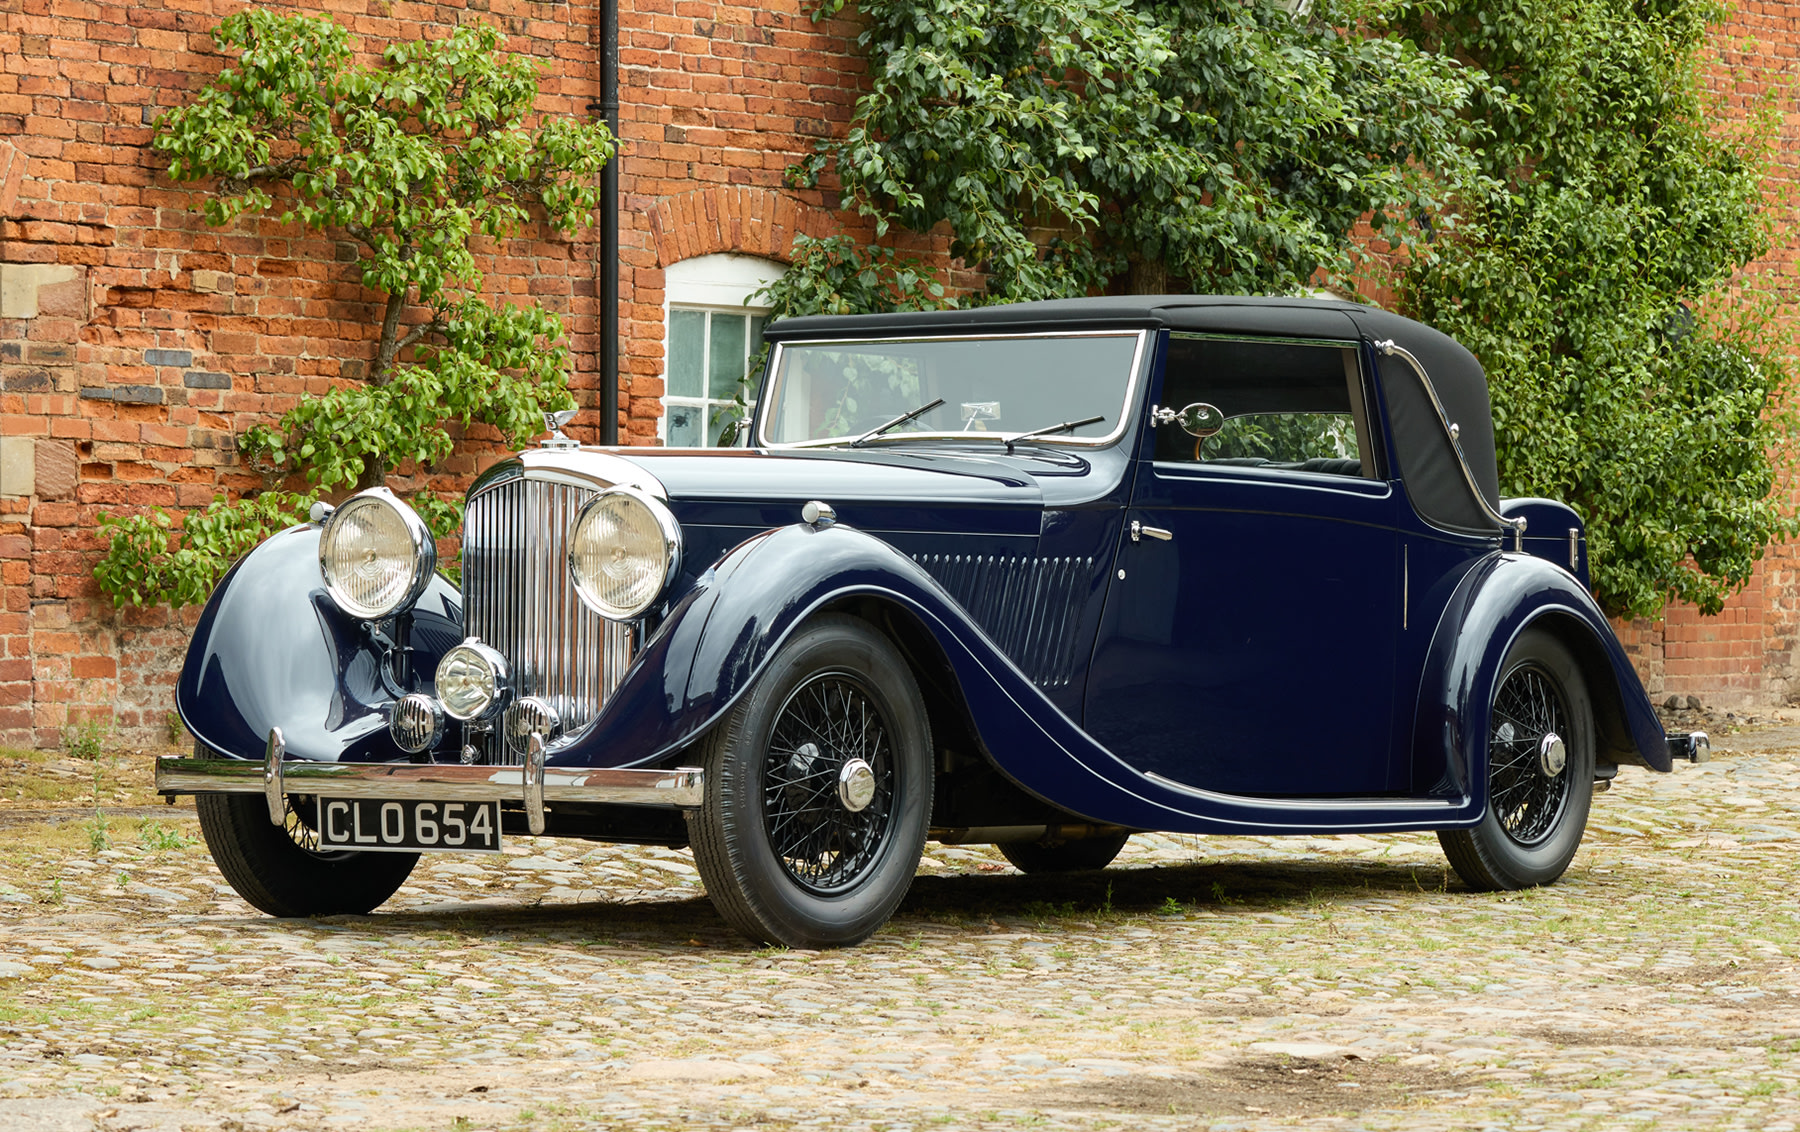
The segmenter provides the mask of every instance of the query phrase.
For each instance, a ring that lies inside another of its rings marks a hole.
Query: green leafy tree
[[[170,179],[209,185],[203,215],[216,226],[259,212],[355,241],[359,282],[378,297],[379,330],[367,380],[301,400],[274,425],[256,425],[239,440],[242,455],[277,479],[299,471],[321,491],[376,486],[404,462],[428,465],[452,453],[450,422],[491,424],[513,445],[542,430],[543,411],[568,407],[568,352],[561,319],[538,304],[504,304],[482,293],[483,276],[471,240],[513,234],[539,214],[562,233],[588,222],[600,198],[596,175],[615,149],[605,125],[535,114],[539,65],[501,50],[498,31],[464,26],[439,41],[393,44],[374,66],[357,60],[345,30],[330,19],[252,9],[226,17],[212,33],[220,50],[234,57],[191,103],[159,116],[153,147],[168,158]],[[286,522],[295,508],[253,500],[207,508],[203,531],[190,515],[173,550],[166,514],[110,520],[110,552],[96,574],[115,599],[178,604],[202,600],[231,558]],[[456,504],[421,495],[414,504],[441,535],[455,530]]]
[[[1476,223],[1410,265],[1400,292],[1405,310],[1457,337],[1482,359],[1492,386],[1503,493],[1562,498],[1588,522],[1596,597],[1612,613],[1653,616],[1670,596],[1712,612],[1747,579],[1764,546],[1793,530],[1771,458],[1788,435],[1781,399],[1791,364],[1770,323],[1771,306],[1741,270],[1770,246],[1761,186],[1769,147],[1755,120],[1736,136],[1721,126],[1706,95],[1702,48],[1725,8],[1708,0],[1451,0],[1417,8],[1411,30],[1422,43],[1480,66],[1499,84],[1479,91],[1471,111],[1491,132],[1479,155],[1492,190],[1473,204]]]
[[[1773,303],[1742,270],[1768,248],[1767,216],[1760,211],[1767,134],[1725,132],[1705,97],[1699,50],[1724,9],[1716,0],[1070,0],[858,0],[873,79],[847,131],[790,172],[803,185],[835,171],[847,206],[889,230],[949,231],[953,253],[988,274],[988,294],[963,301],[1051,298],[1104,290],[1287,293],[1372,272],[1357,230],[1363,218],[1397,255],[1401,307],[1461,339],[1484,361],[1492,383],[1503,490],[1569,500],[1589,523],[1597,598],[1610,612],[1651,615],[1671,596],[1716,612],[1772,540],[1794,531],[1771,458],[1788,436],[1789,353],[1771,321]],[[822,279],[819,299],[881,297],[882,259],[867,257],[849,291]],[[818,0],[818,14],[839,12],[846,0]]]
[[[873,219],[880,233],[895,224],[921,233],[946,224],[953,254],[986,272],[991,299],[1061,298],[1119,285],[1141,294],[1191,286],[1221,292],[1290,293],[1313,284],[1319,271],[1342,278],[1358,260],[1352,230],[1366,216],[1378,234],[1399,248],[1419,244],[1423,215],[1442,227],[1455,220],[1447,202],[1476,177],[1469,147],[1475,129],[1463,114],[1479,75],[1403,39],[1383,37],[1389,4],[1380,0],[858,0],[873,78],[845,137],[826,143],[791,175],[804,185],[835,169],[848,206]],[[838,12],[846,0],[820,0],[819,14]]]

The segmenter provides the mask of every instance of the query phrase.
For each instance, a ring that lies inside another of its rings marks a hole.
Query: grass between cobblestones
[[[517,838],[499,858],[432,857],[376,916],[288,922],[258,915],[227,889],[200,843],[191,806],[164,807],[151,796],[148,758],[0,752],[0,1126],[10,1130],[479,1129],[699,1128],[1740,1129],[1793,1132],[1800,1096],[1800,727],[1778,726],[1720,738],[1715,762],[1663,776],[1628,769],[1596,803],[1587,841],[1569,876],[1552,888],[1491,896],[1463,891],[1428,834],[1281,839],[1138,836],[1110,871],[1056,879],[1021,877],[988,848],[932,846],[900,915],[864,947],[825,953],[751,947],[725,930],[704,898],[687,852]]]

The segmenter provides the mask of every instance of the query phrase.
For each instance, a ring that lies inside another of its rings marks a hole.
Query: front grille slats
[[[553,749],[566,745],[589,726],[631,661],[631,626],[610,623],[586,607],[575,593],[567,571],[568,534],[578,511],[599,489],[516,476],[487,488],[469,501],[465,515],[463,591],[467,632],[500,651],[509,660],[518,697],[535,696],[549,702],[563,722],[563,735],[549,745]],[[507,748],[505,724],[475,740],[485,762],[518,764],[524,752]]]

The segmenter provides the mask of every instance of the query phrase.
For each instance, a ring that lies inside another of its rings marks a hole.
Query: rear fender
[[[304,523],[271,537],[232,567],[211,596],[196,627],[176,689],[176,707],[184,724],[201,744],[224,756],[261,759],[269,728],[281,727],[289,758],[323,761],[390,761],[409,757],[391,741],[387,726],[395,675],[363,623],[340,610],[326,592],[318,555],[319,526]],[[441,655],[463,638],[459,592],[443,576],[434,576],[409,617],[399,619],[411,649],[409,682],[401,691],[428,690]]]
[[[1495,553],[1475,565],[1461,581],[1437,626],[1423,670],[1413,733],[1414,787],[1421,794],[1485,798],[1487,743],[1493,689],[1506,653],[1523,629],[1537,624],[1554,633],[1574,653],[1581,666],[1595,710],[1599,763],[1629,763],[1665,772],[1671,768],[1663,731],[1640,681],[1601,610],[1584,587],[1565,568],[1529,554]]]

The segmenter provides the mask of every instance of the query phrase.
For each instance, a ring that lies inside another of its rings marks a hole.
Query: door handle
[[[1137,520],[1133,520],[1130,525],[1130,536],[1133,543],[1141,541],[1141,537],[1148,537],[1164,541],[1172,541],[1172,532],[1166,529],[1146,525]]]

